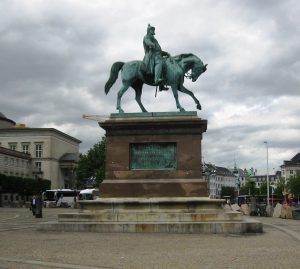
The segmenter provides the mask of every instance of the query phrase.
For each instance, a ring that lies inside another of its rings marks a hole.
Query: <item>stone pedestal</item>
[[[126,114],[112,114],[110,119],[99,124],[106,132],[106,178],[100,186],[101,198],[116,197],[191,197],[208,196],[207,184],[202,178],[201,146],[202,134],[206,131],[207,121],[198,118],[196,112],[190,112],[180,113],[175,112],[171,113],[148,113]]]
[[[207,184],[202,178],[201,146],[202,134],[206,131],[207,121],[198,118],[196,112],[175,113],[169,113],[112,114],[109,120],[98,124],[106,131],[106,179],[99,185],[100,198],[93,201],[79,201],[80,211],[75,214],[59,214],[57,222],[42,223],[38,225],[38,230],[65,231],[111,232],[173,233],[238,233],[262,232],[262,224],[254,220],[245,220],[240,212],[223,211],[224,199],[209,199]]]

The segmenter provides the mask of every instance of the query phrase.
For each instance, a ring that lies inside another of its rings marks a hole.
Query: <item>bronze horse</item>
[[[181,111],[185,111],[183,107],[180,104],[178,98],[178,91],[185,93],[192,97],[196,104],[197,109],[201,110],[201,106],[199,101],[190,90],[186,89],[183,85],[184,77],[190,78],[194,83],[200,75],[206,71],[207,64],[204,65],[202,61],[196,56],[190,53],[191,54],[182,54],[172,57],[166,59],[164,65],[164,84],[171,86],[176,103],[177,108]],[[153,83],[153,76],[147,74],[145,64],[141,61],[132,61],[128,62],[116,62],[112,65],[109,79],[105,85],[105,93],[107,94],[112,86],[116,82],[120,70],[121,70],[122,86],[118,93],[117,106],[118,113],[125,113],[121,107],[121,99],[123,95],[128,89],[130,86],[135,90],[136,94],[135,99],[143,112],[147,112],[141,101],[142,88],[144,83],[148,85],[155,86]],[[191,75],[186,73],[191,69]]]

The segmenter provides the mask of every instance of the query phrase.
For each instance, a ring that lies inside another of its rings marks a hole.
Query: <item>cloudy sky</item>
[[[127,0],[106,1],[100,0],[0,0],[0,7],[0,112],[18,123],[24,123],[30,127],[54,127],[83,141],[80,147],[80,152],[85,152],[100,139],[104,132],[98,127],[97,122],[82,119],[82,114],[107,115],[115,112],[116,99],[120,81],[115,84],[108,95],[104,95],[104,85],[108,78],[111,65],[117,61],[127,61],[143,58],[144,54],[142,42],[148,23],[156,27],[156,37],[163,49],[173,55],[191,52],[208,64],[208,70],[194,83],[186,81],[185,86],[193,91],[203,105],[197,116],[208,120],[208,129],[203,138],[203,157],[205,161],[226,167],[232,167],[235,160],[240,168],[256,168],[263,173],[266,167],[266,146],[263,141],[268,141],[270,170],[278,169],[284,160],[290,160],[300,149],[300,2],[296,0],[275,1],[245,0],[218,1],[210,0],[153,0],[149,1]],[[144,87],[142,99],[147,111],[177,111],[171,91],[160,93],[154,98],[154,88]],[[123,96],[123,109],[127,112],[140,112],[134,100],[134,91],[130,90]],[[196,109],[193,99],[180,93],[179,98],[184,108],[191,111]]]

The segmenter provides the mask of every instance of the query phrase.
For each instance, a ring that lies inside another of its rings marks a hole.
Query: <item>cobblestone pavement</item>
[[[142,269],[207,268],[300,268],[299,254],[300,250],[300,221],[268,218],[256,218],[264,223],[264,233],[255,235],[224,235],[160,234],[123,234],[79,233],[39,232],[35,230],[35,224],[39,221],[55,220],[58,212],[69,212],[73,209],[43,209],[43,220],[34,218],[28,208],[0,208],[0,269],[48,269],[52,268],[87,269]]]

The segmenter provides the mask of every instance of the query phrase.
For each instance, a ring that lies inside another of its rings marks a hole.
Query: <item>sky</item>
[[[203,106],[197,117],[208,120],[207,132],[202,137],[202,156],[205,162],[225,167],[233,167],[235,162],[239,168],[255,168],[261,173],[266,173],[267,157],[266,140],[268,149],[269,172],[277,171],[284,160],[289,160],[300,151],[300,2],[296,0],[279,1],[275,0],[230,0],[226,1],[208,0],[153,0],[149,1],[127,0],[105,1],[101,0],[0,0],[0,110],[6,117],[30,127],[42,127],[55,128],[81,140],[80,151],[84,153],[102,138],[104,132],[95,121],[83,119],[83,114],[108,116],[116,111],[117,93],[121,86],[120,78],[106,96],[103,88],[108,78],[112,64],[117,61],[143,60],[143,40],[149,23],[156,27],[156,37],[163,50],[175,55],[182,53],[193,53],[209,66],[196,82],[186,80],[184,85],[193,92]],[[172,91],[160,92],[155,99],[155,87],[143,86],[142,102],[148,111],[177,111]],[[140,112],[133,90],[128,90],[121,101],[125,112]],[[196,106],[188,95],[179,94],[179,100],[186,110],[195,112]]]

